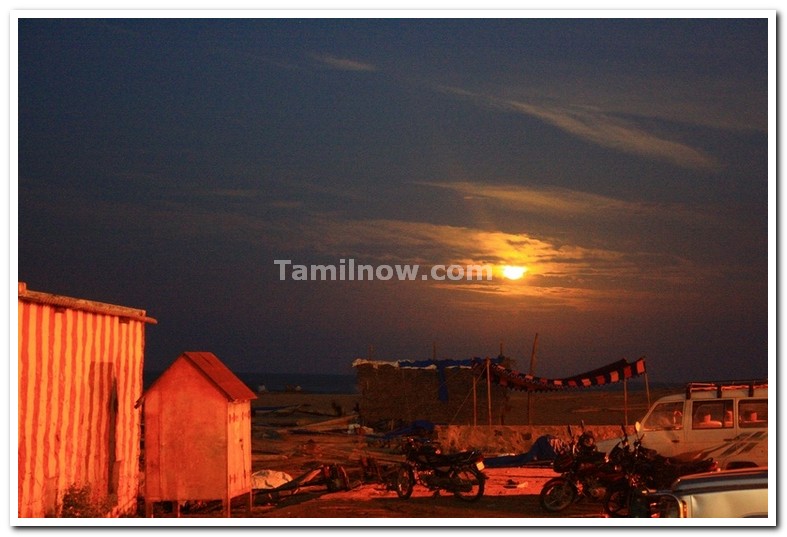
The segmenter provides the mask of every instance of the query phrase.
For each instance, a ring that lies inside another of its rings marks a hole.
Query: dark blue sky
[[[18,46],[18,277],[32,289],[143,308],[160,323],[147,329],[146,366],[160,370],[184,350],[211,350],[236,370],[350,373],[352,360],[373,345],[376,359],[428,359],[435,341],[441,358],[495,355],[500,344],[525,367],[535,333],[539,333],[538,375],[567,376],[622,358],[647,357],[652,380],[674,381],[768,376],[768,19],[138,19],[19,19]],[[524,279],[469,283],[424,281],[320,282],[280,281],[275,259],[331,264],[350,258],[368,264],[514,264],[529,268]]]

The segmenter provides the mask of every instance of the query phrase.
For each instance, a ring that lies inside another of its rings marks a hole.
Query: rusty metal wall
[[[133,408],[142,391],[145,321],[21,300],[21,292],[18,310],[18,517],[40,517],[55,514],[69,485],[90,486],[97,501],[108,498],[115,504],[114,513],[122,513],[135,508],[139,485],[138,471],[140,410]]]

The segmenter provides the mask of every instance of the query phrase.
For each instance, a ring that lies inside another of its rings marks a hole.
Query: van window
[[[683,420],[683,401],[669,402],[655,404],[652,411],[642,423],[644,431],[651,431],[669,429],[681,429]]]
[[[767,400],[762,399],[756,400],[743,400],[739,401],[739,425],[741,428],[760,427],[767,427],[768,423],[768,409]]]
[[[701,400],[693,402],[692,415],[692,429],[708,429],[729,428],[733,428],[733,400]]]

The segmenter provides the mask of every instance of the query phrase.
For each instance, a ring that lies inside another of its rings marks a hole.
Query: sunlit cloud
[[[347,71],[363,71],[370,72],[378,69],[372,64],[346,58],[341,58],[330,55],[313,55],[314,59],[327,66],[333,69]]]
[[[310,231],[316,228],[310,225],[301,238],[323,253],[381,263],[418,263],[424,266],[436,264],[479,265],[491,264],[498,268],[492,281],[436,282],[432,286],[466,292],[547,299],[576,307],[602,306],[611,299],[618,300],[640,290],[642,296],[654,297],[662,287],[689,287],[700,274],[691,262],[670,255],[641,252],[624,252],[608,249],[559,244],[520,233],[510,233],[428,223],[391,220],[324,220],[319,223],[320,234]],[[511,282],[501,277],[503,265],[517,265],[527,267],[527,272],[521,280]]]
[[[597,194],[564,188],[506,184],[493,184],[465,181],[454,182],[419,182],[420,185],[450,190],[467,199],[482,200],[513,211],[547,216],[551,218],[578,217],[591,217],[597,220],[611,221],[636,217],[725,227],[727,224],[708,214],[699,207],[689,207],[679,203],[659,203],[634,200],[625,200]]]
[[[132,235],[179,244],[201,244],[205,241],[242,244],[251,251],[267,251],[272,259],[291,259],[294,263],[337,262],[342,258],[353,258],[357,263],[382,264],[418,264],[424,272],[434,265],[494,266],[494,278],[489,281],[417,281],[412,284],[447,291],[447,300],[469,300],[466,295],[501,299],[500,306],[506,308],[509,300],[525,300],[532,309],[569,308],[585,310],[608,307],[610,303],[636,305],[638,300],[655,300],[663,291],[680,292],[686,296],[700,291],[696,284],[712,275],[705,269],[674,254],[632,250],[623,251],[607,246],[590,247],[565,240],[560,241],[527,233],[482,229],[476,227],[378,218],[350,218],[340,214],[311,212],[300,206],[284,203],[276,213],[264,209],[279,201],[256,200],[263,209],[257,212],[231,207],[200,206],[180,201],[164,200],[146,204],[86,199],[76,194],[58,197],[56,203],[50,198],[51,192],[42,192],[31,199],[31,206],[52,215],[109,230],[121,227]],[[526,267],[526,272],[517,280],[502,278],[502,272],[505,265]],[[247,200],[250,192],[230,190],[224,193]],[[565,205],[579,211],[583,204],[576,201]],[[543,199],[540,204],[551,205]]]

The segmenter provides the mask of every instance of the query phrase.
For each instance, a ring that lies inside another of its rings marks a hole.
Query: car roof
[[[691,493],[708,490],[758,488],[767,488],[768,480],[768,467],[756,467],[696,474],[680,477],[672,486],[673,492]]]

